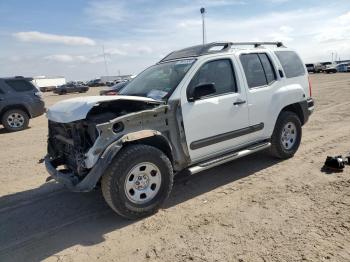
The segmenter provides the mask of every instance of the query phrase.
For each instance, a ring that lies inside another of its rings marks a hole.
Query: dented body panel
[[[82,100],[72,99],[69,103],[77,102],[74,108],[84,112],[85,118],[68,123],[64,123],[70,117],[64,118],[64,111],[61,115],[59,122],[53,120],[59,120],[51,115],[56,114],[60,106],[55,106],[49,115],[49,132],[48,155],[45,159],[45,164],[51,176],[64,184],[73,191],[89,191],[94,187],[115,155],[128,143],[157,143],[162,146],[173,163],[175,170],[181,170],[190,164],[190,160],[183,131],[177,116],[182,115],[179,106],[179,101],[170,102],[166,105],[152,99],[135,99],[127,100],[127,96],[117,99],[98,101],[94,98],[88,98],[86,104]],[[107,103],[112,104],[112,108],[117,108],[120,101],[128,101],[129,106],[136,101],[135,110],[139,110],[140,102],[145,105],[140,106],[148,109],[119,115],[105,112],[100,113],[97,109]],[[110,115],[107,121],[89,123],[90,119],[96,120],[99,114]],[[86,140],[92,141],[87,145],[81,143]],[[59,172],[61,166],[64,176]],[[97,113],[92,115],[94,109]],[[93,127],[94,131],[88,132]]]
[[[158,104],[160,102],[153,99],[144,97],[128,96],[89,96],[87,97],[80,97],[68,99],[57,103],[49,108],[47,112],[47,118],[52,121],[60,123],[67,123],[79,120],[85,119],[90,110],[95,106],[101,103],[107,102],[111,102],[121,100],[136,101],[140,101],[145,102],[154,103]]]

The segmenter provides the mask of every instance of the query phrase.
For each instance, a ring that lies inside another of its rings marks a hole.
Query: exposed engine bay
[[[67,123],[56,122],[49,119],[48,152],[48,154],[53,161],[55,166],[61,166],[68,171],[72,172],[79,177],[83,177],[89,172],[89,168],[85,165],[86,154],[96,141],[101,132],[95,126],[105,123],[109,123],[111,120],[136,112],[152,109],[160,105],[157,103],[141,101],[119,100],[117,101],[106,101],[102,103],[99,103],[92,107],[88,112],[85,119],[78,120]],[[113,132],[117,133],[122,131],[124,127],[123,124],[113,124]]]

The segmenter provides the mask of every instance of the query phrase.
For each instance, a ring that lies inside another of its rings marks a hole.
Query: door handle
[[[244,100],[238,100],[232,104],[234,105],[237,106],[235,105],[240,105],[246,103],[246,101]]]

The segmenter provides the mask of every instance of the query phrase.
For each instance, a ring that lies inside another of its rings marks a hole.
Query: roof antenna
[[[200,7],[200,12],[202,16],[202,34],[203,46],[206,42],[206,38],[205,25],[205,13],[206,11],[204,7],[202,7],[201,9]]]

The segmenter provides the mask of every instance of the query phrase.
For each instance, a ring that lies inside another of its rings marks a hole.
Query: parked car
[[[89,87],[87,86],[78,84],[73,82],[69,82],[69,83],[62,85],[56,88],[53,92],[54,93],[61,95],[69,93],[79,92],[80,93],[84,93],[88,91],[89,89]]]
[[[54,86],[44,86],[39,88],[41,92],[48,92],[53,91],[58,87]]]
[[[116,84],[109,88],[101,90],[100,93],[100,95],[117,95],[121,90],[123,88],[127,85],[129,81],[123,81],[125,82],[120,82],[117,84]]]
[[[327,65],[329,65],[333,63],[331,62],[320,62],[322,63],[318,63],[315,65],[315,69],[316,73],[320,73],[325,71]]]
[[[350,72],[350,64],[349,62],[346,62],[338,64],[336,66],[337,71],[340,72]]]
[[[94,87],[105,86],[105,84],[100,80],[102,79],[93,79],[95,80],[91,80],[86,84],[90,87]]]
[[[1,123],[7,131],[19,131],[27,128],[29,123],[29,119],[37,117],[41,115],[45,112],[45,104],[42,98],[42,93],[30,82],[34,79],[30,78],[18,77],[11,78],[0,78],[0,117]]]
[[[308,64],[304,65],[306,66],[308,72],[316,73],[314,72],[316,72],[315,65],[316,64]]]
[[[49,121],[48,152],[45,158],[45,164],[50,176],[72,190],[84,192],[92,190],[101,182],[103,196],[110,207],[122,216],[131,219],[147,216],[157,211],[169,195],[173,185],[174,176],[184,169],[193,174],[268,148],[272,155],[281,159],[293,157],[300,145],[302,134],[302,127],[308,120],[314,108],[314,103],[311,97],[311,87],[305,66],[296,52],[279,43],[237,43],[223,42],[196,46],[173,52],[141,73],[120,91],[119,96],[97,96],[71,99],[57,103],[48,110],[47,115]],[[269,44],[273,48],[264,48]]]
[[[333,63],[329,64],[326,65],[324,70],[323,71],[328,74],[331,73],[337,73],[337,64]]]

